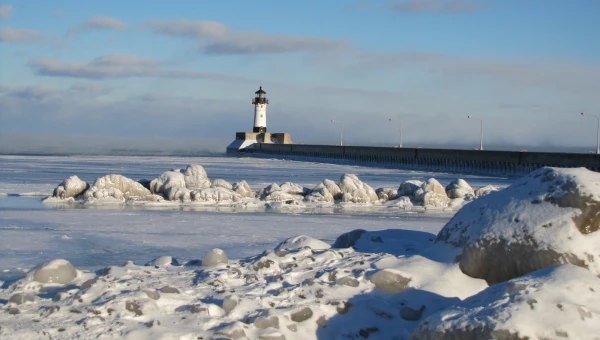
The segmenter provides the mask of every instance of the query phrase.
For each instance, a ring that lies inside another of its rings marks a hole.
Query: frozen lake
[[[21,276],[23,272],[40,263],[55,258],[64,258],[80,269],[95,269],[109,265],[119,265],[127,260],[143,263],[162,255],[171,255],[184,261],[199,258],[211,248],[218,247],[226,251],[230,258],[244,258],[271,248],[287,237],[304,234],[332,243],[343,232],[359,228],[370,230],[401,229],[425,231],[434,234],[452,217],[449,213],[417,213],[374,211],[321,213],[315,212],[293,213],[261,212],[235,212],[222,208],[194,208],[179,206],[151,210],[119,206],[105,206],[86,209],[75,209],[69,206],[49,206],[40,202],[41,195],[50,195],[55,187],[68,176],[75,175],[90,183],[98,177],[108,174],[121,174],[133,179],[153,179],[164,171],[175,168],[184,168],[189,164],[203,165],[211,179],[221,178],[231,182],[245,179],[255,191],[272,183],[291,181],[311,188],[326,178],[337,181],[343,173],[354,173],[374,188],[385,187],[396,188],[403,180],[436,178],[444,185],[457,178],[465,178],[474,188],[491,184],[502,187],[511,183],[513,179],[442,173],[421,172],[269,159],[219,157],[68,157],[0,156],[0,275],[0,280],[6,280]]]

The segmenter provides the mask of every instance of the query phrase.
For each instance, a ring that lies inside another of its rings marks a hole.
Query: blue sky
[[[294,142],[332,144],[337,142],[337,127],[329,122],[334,118],[345,122],[347,144],[384,145],[397,141],[397,125],[388,119],[403,120],[405,146],[478,146],[478,123],[465,119],[468,114],[484,119],[486,144],[507,145],[514,149],[542,146],[549,150],[565,147],[595,148],[595,119],[578,116],[581,111],[600,115],[600,46],[597,42],[600,29],[600,2],[593,0],[469,0],[325,1],[28,1],[0,2],[0,150],[54,146],[61,148],[124,145],[130,147],[173,148],[188,145],[209,150],[222,150],[237,131],[250,130],[253,116],[251,97],[260,84],[267,90],[271,103],[268,110],[269,131],[291,131]]]

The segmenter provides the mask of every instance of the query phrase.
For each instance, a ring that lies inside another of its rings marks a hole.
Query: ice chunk
[[[410,278],[407,278],[399,274],[386,269],[379,271],[372,275],[369,279],[377,288],[385,292],[390,293],[398,293],[403,291],[407,289],[411,280]]]
[[[173,201],[179,200],[180,201],[190,201],[191,199],[191,190],[184,187],[170,187],[170,188],[166,190],[165,198],[168,200]]]
[[[76,197],[83,194],[89,187],[89,184],[83,181],[76,176],[70,176],[61,183],[58,187],[54,189],[53,196],[54,197],[65,199],[65,198]]]
[[[140,197],[151,196],[151,192],[141,184],[124,176],[116,174],[109,175],[106,175],[98,178],[94,183],[84,194],[84,199],[95,198],[99,198],[112,197],[118,199],[128,199],[131,197]]]
[[[496,191],[498,191],[500,190],[496,187],[492,185],[486,185],[488,186],[481,187],[477,189],[474,191],[474,195],[477,197],[481,197],[489,194]]]
[[[171,286],[165,286],[160,289],[160,292],[168,294],[180,294],[180,290],[175,287]]]
[[[257,328],[261,329],[265,329],[270,327],[274,328],[279,329],[279,318],[276,316],[272,316],[268,317],[258,317],[254,322],[254,326]]]
[[[298,236],[289,238],[280,243],[275,249],[276,251],[283,250],[291,251],[300,249],[306,247],[317,250],[320,249],[328,249],[332,246],[320,240],[304,235]]]
[[[334,202],[334,198],[333,196],[325,186],[322,182],[314,188],[305,196],[304,200],[308,202],[323,202],[332,203]],[[339,187],[338,190],[339,192]]]
[[[398,198],[398,190],[394,189],[386,188],[377,188],[376,191],[378,198],[383,201],[394,200]]]
[[[358,287],[359,285],[359,281],[351,277],[347,276],[336,280],[336,284],[339,285],[343,285],[353,287]]]
[[[400,315],[404,320],[411,321],[416,321],[420,319],[421,319],[423,312],[426,308],[424,304],[418,309],[414,309],[410,307],[406,306],[402,307],[400,311]]]
[[[72,281],[77,275],[75,268],[67,260],[61,259],[57,259],[45,263],[33,269],[30,273],[32,280],[42,283],[66,284]]]
[[[228,258],[225,252],[219,248],[215,248],[211,250],[203,257],[202,262],[202,266],[205,267],[210,267],[215,266],[220,264],[224,264],[228,263]]]
[[[169,189],[173,187],[179,187],[186,188],[186,183],[184,175],[179,169],[164,172],[158,177],[152,180],[150,184],[150,191],[155,194],[161,194],[167,197]]]
[[[367,203],[377,201],[378,197],[375,191],[372,187],[367,184],[360,181],[356,175],[350,174],[343,174],[340,180],[339,187],[343,194],[342,197],[342,201],[346,202],[361,203]]]
[[[151,289],[147,289],[143,291],[148,297],[154,300],[158,300],[160,298],[160,294],[158,291]]]
[[[234,202],[240,200],[241,196],[235,192],[221,187],[215,187],[217,188],[212,188],[197,190],[193,190],[191,193],[191,197],[192,201],[211,202],[215,202],[230,201]]]
[[[306,195],[309,191],[309,189],[304,187],[303,186],[296,183],[290,182],[285,182],[280,185],[280,190],[294,195],[302,195],[302,196]]]

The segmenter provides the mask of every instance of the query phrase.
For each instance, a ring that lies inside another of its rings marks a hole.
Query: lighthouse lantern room
[[[267,98],[266,93],[261,86],[258,91],[255,92],[255,97],[252,102],[255,108],[254,117],[254,124],[253,133],[264,133],[267,131],[266,116],[266,110],[269,103]]]

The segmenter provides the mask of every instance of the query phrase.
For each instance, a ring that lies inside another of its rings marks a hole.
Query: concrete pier
[[[299,144],[274,144],[256,143],[252,151],[252,155],[287,159],[304,160],[335,163],[368,165],[403,169],[433,171],[487,174],[494,175],[523,175],[543,166],[564,167],[585,167],[594,171],[600,171],[600,156],[595,154],[546,153],[534,152],[490,151],[466,150],[434,149],[396,148],[352,146],[313,145]]]

